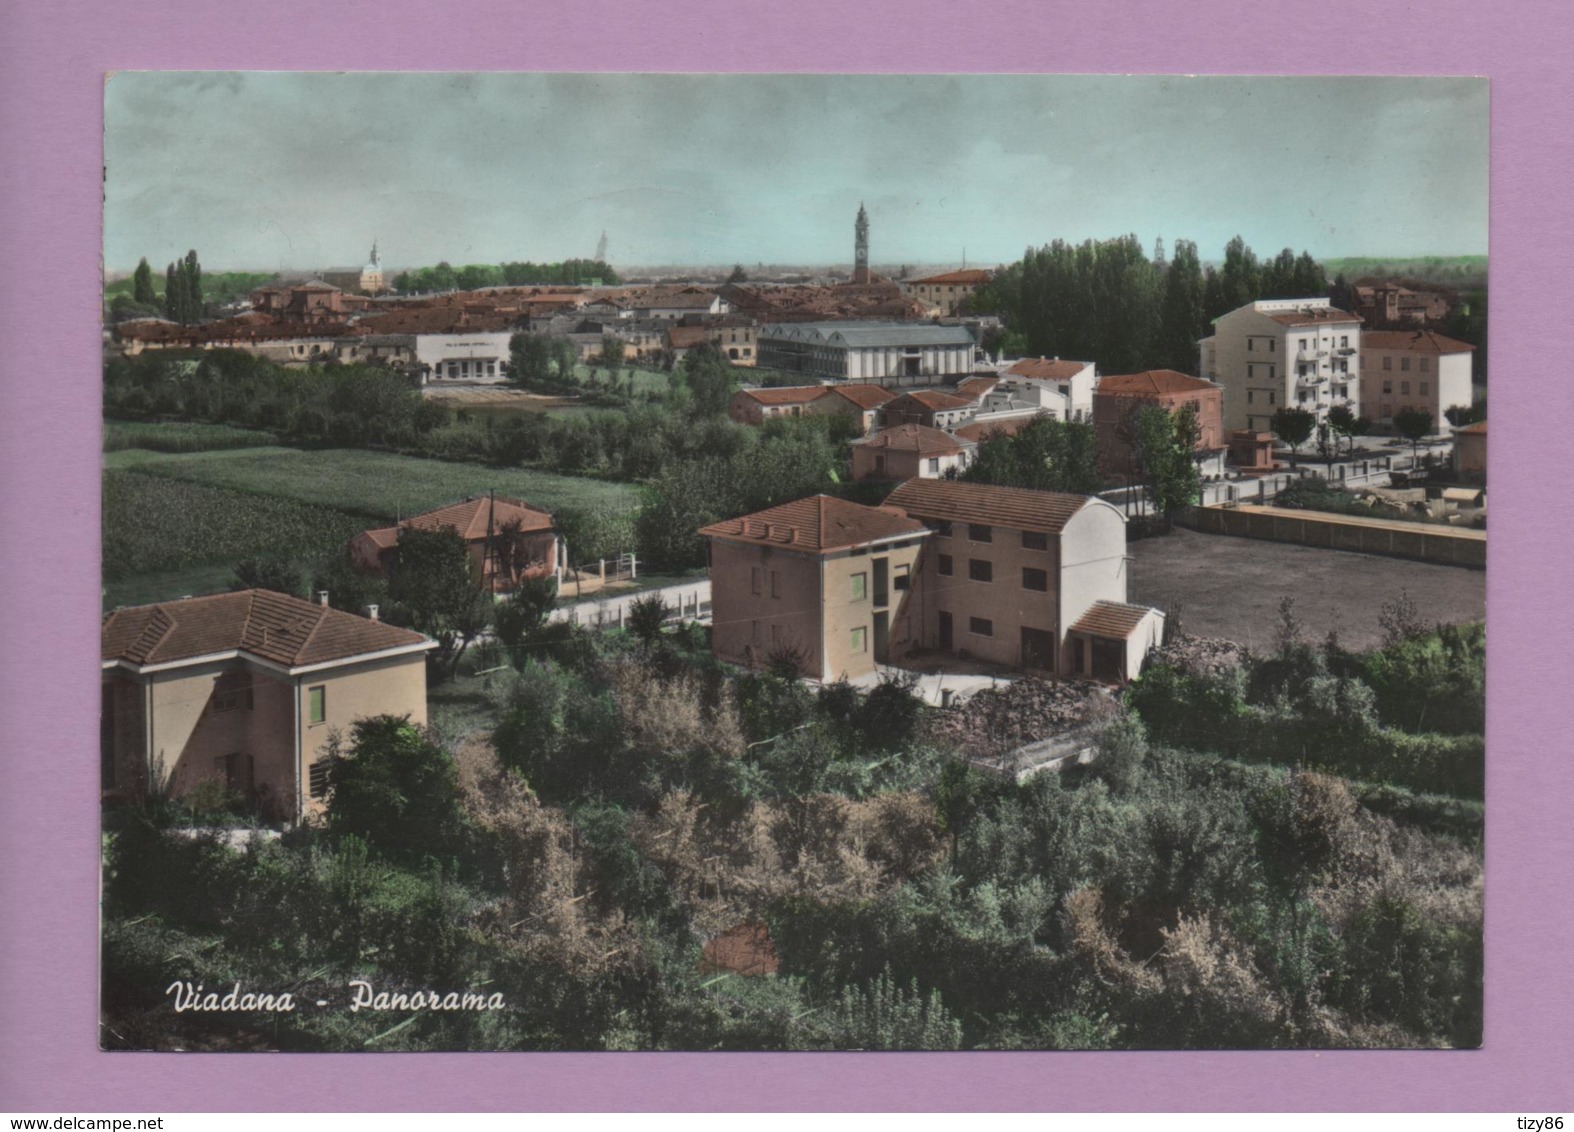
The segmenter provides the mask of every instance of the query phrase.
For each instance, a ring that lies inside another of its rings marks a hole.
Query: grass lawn
[[[270,446],[275,444],[275,437],[269,432],[217,424],[182,422],[141,422],[106,420],[104,426],[104,452],[138,449],[161,453],[180,453]]]
[[[393,519],[414,514],[490,489],[549,509],[598,510],[633,513],[640,503],[636,489],[628,485],[519,468],[499,469],[378,452],[343,449],[308,450],[272,447],[183,454],[162,454],[130,449],[106,455],[105,465],[109,469],[134,468],[147,475],[290,499],[374,517]]]

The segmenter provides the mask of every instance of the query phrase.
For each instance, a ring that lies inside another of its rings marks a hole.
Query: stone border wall
[[[1231,506],[1192,507],[1183,520],[1184,524],[1202,532],[1344,550],[1484,569],[1486,565],[1486,533],[1436,524],[1392,522],[1302,510],[1237,505]]]

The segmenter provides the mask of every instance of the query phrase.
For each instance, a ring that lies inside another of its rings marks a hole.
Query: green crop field
[[[284,498],[387,519],[407,516],[492,489],[551,510],[633,512],[639,504],[637,490],[629,485],[517,468],[499,469],[370,451],[341,449],[315,450],[272,447],[168,455],[129,450],[106,455],[106,468],[133,468],[152,476]]]
[[[159,477],[128,470],[106,470],[103,477],[103,567],[109,605],[164,599],[224,589],[235,564],[253,556],[315,558],[336,552],[350,537],[367,526],[366,518],[339,509]]]
[[[225,425],[185,422],[138,422],[106,420],[103,447],[106,452],[137,449],[163,453],[179,453],[270,446],[276,443],[274,436],[268,432]]]

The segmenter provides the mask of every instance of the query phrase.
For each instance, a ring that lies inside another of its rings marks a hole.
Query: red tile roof
[[[1109,639],[1127,639],[1137,630],[1143,620],[1152,610],[1146,607],[1105,600],[1095,602],[1071,627],[1071,631],[1084,633]]]
[[[1368,330],[1361,334],[1361,345],[1363,349],[1399,350],[1436,355],[1472,352],[1477,348],[1473,345],[1444,336],[1428,330]]]
[[[163,664],[239,650],[260,659],[291,668],[354,658],[391,649],[433,645],[421,634],[271,591],[250,590],[123,609],[111,613],[102,622],[102,658],[106,661],[122,660],[138,665]]]
[[[1092,363],[1081,361],[1041,358],[1021,359],[1009,367],[1007,373],[1017,376],[1047,380],[1067,380],[1079,374]]]
[[[362,533],[383,549],[396,547],[401,526],[425,530],[451,529],[457,532],[469,543],[487,538],[489,516],[494,533],[513,521],[518,521],[520,530],[526,532],[553,529],[553,515],[522,501],[505,497],[476,496],[411,518],[396,526],[369,530]]]
[[[908,281],[910,285],[915,284],[934,284],[979,285],[989,281],[991,275],[988,271],[977,269],[963,269]]]
[[[1069,494],[945,480],[911,479],[899,486],[886,500],[886,506],[898,508],[917,518],[993,525],[1012,529],[1059,533],[1071,517],[1091,502],[1089,497]]]
[[[814,400],[826,393],[827,387],[822,385],[804,386],[776,387],[753,389],[742,389],[737,392],[765,405],[801,404]]]
[[[935,456],[960,452],[967,446],[951,434],[925,425],[909,423],[882,429],[859,443],[871,448],[916,453],[921,456]]]
[[[991,376],[973,376],[960,381],[957,386],[958,395],[973,399],[977,399],[991,392],[999,383],[999,378]]]
[[[1282,325],[1291,327],[1322,324],[1360,323],[1364,321],[1360,316],[1333,307],[1311,307],[1303,310],[1259,312]]]
[[[930,411],[940,411],[971,407],[976,403],[974,399],[933,390],[919,390],[904,394],[893,401],[888,407],[897,409],[905,408],[904,402],[913,402]]]
[[[1042,418],[1044,414],[1028,416],[1011,417],[995,421],[974,422],[955,429],[954,433],[957,437],[976,443],[980,443],[994,435],[1013,436],[1035,421]]]
[[[823,495],[819,495],[704,527],[698,533],[703,536],[770,546],[788,546],[822,553],[909,534],[923,535],[927,530],[922,524],[889,507],[871,507]]]
[[[867,410],[874,409],[894,399],[898,395],[880,386],[868,384],[848,384],[829,387],[828,392],[843,397],[861,409]]]
[[[1121,375],[1106,375],[1101,378],[1095,392],[1099,396],[1154,396],[1165,394],[1219,391],[1219,387],[1213,383],[1175,371],[1164,369]]]

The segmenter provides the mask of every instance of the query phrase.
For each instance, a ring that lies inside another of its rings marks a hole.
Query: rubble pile
[[[1247,650],[1237,643],[1224,639],[1186,636],[1165,644],[1151,654],[1149,663],[1177,668],[1195,676],[1214,675],[1242,665],[1247,658]]]
[[[987,759],[1091,723],[1113,718],[1119,711],[1113,690],[1099,683],[1022,679],[1000,688],[980,690],[958,706],[941,710],[936,725],[937,736],[969,757]]]

